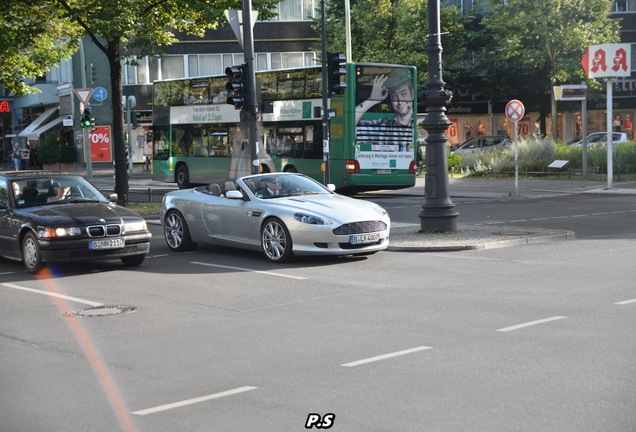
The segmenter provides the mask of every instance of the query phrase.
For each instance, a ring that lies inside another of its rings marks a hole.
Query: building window
[[[612,6],[611,12],[636,12],[636,0],[616,0]]]
[[[273,20],[288,21],[294,21],[313,20],[318,16],[317,11],[317,4],[318,0],[284,0],[278,4],[278,17]]]
[[[161,58],[160,57],[161,71],[161,79],[169,79],[184,78],[184,56],[166,56]]]

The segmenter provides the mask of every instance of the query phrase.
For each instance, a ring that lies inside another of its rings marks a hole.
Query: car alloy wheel
[[[284,224],[279,219],[273,218],[266,221],[261,230],[261,242],[263,251],[268,260],[275,262],[285,262],[290,260],[293,255],[292,250],[292,241],[288,231]]]
[[[166,216],[164,227],[164,236],[167,244],[173,251],[185,251],[190,250],[196,245],[191,241],[189,230],[183,216],[178,211],[171,211]]]

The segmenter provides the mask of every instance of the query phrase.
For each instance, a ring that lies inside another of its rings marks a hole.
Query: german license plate
[[[112,249],[121,248],[125,246],[125,241],[121,237],[116,239],[98,240],[94,240],[89,242],[89,250],[97,250]]]
[[[359,244],[365,244],[377,242],[379,239],[379,233],[366,233],[368,234],[364,234],[352,235],[350,237],[350,244],[354,245]]]
[[[377,172],[379,174],[391,174],[391,170],[389,169],[378,169]]]

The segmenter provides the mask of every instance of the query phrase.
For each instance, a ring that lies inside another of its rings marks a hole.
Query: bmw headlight
[[[387,216],[388,214],[388,212],[382,207],[378,205],[374,205],[374,210],[382,216]]]
[[[302,223],[317,225],[330,225],[335,222],[327,218],[320,217],[315,215],[304,213],[294,213],[294,219]]]
[[[38,228],[38,237],[43,238],[71,237],[81,235],[81,231],[79,227],[74,227],[58,228],[49,227],[45,228]]]
[[[147,231],[147,224],[145,220],[142,220],[138,221],[124,222],[124,232],[129,233],[129,232],[142,231]]]

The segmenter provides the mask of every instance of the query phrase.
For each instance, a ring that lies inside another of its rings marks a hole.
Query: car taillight
[[[409,171],[408,169],[409,174],[417,174],[417,164],[416,160],[412,160],[414,161],[411,161],[409,167]]]
[[[359,174],[360,172],[360,166],[358,161],[356,160],[346,160],[345,165],[345,170],[346,174]]]

